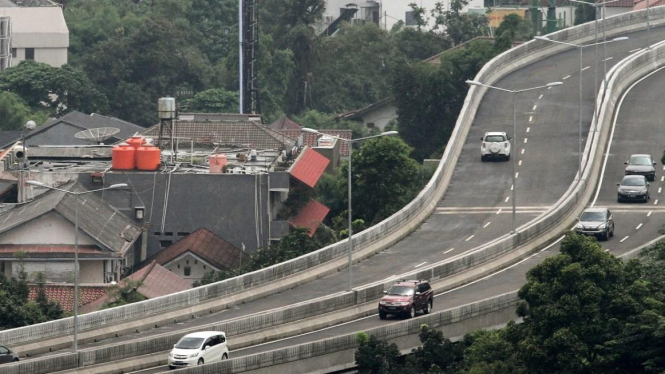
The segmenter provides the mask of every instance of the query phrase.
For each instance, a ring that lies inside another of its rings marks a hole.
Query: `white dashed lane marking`
[[[521,154],[524,154],[525,153],[525,149],[522,149],[521,152]]]
[[[488,222],[482,227],[484,228],[488,227],[491,223],[492,222]]]
[[[665,176],[662,176],[661,178],[661,182],[665,181]]]
[[[511,185],[511,192],[514,188],[514,185]]]
[[[516,178],[520,177],[519,176],[519,172],[516,172],[515,177]]]
[[[527,143],[528,139],[526,138],[524,138],[524,143]]]
[[[609,57],[604,60],[602,61],[608,61],[612,59],[613,59],[613,57]]]
[[[413,266],[416,268],[421,266],[427,263],[428,262],[425,262],[421,263],[417,265]]]
[[[541,94],[538,99],[540,99],[538,100],[542,99],[543,95],[544,94]]]
[[[526,132],[529,133],[530,131],[530,127],[527,127]]]
[[[456,248],[452,248],[450,249],[443,252],[445,254],[446,254],[454,250]]]
[[[650,211],[647,213],[647,217],[649,217],[652,213],[652,211]]]
[[[583,67],[582,71],[586,70],[590,68],[590,66],[588,66],[584,68]]]
[[[529,118],[529,122],[532,122],[533,116],[530,116]]]
[[[518,165],[521,166],[522,164],[522,160],[519,160]]]
[[[643,223],[640,223],[636,228],[636,230],[639,230],[643,225]]]
[[[537,107],[537,105],[534,105],[532,110],[535,111]]]
[[[629,53],[633,53],[641,50],[643,48],[639,48],[631,50],[630,49]]]
[[[628,236],[624,237],[624,238],[620,240],[620,244],[621,243],[628,239],[630,237]]]
[[[661,193],[662,189],[663,188],[659,188],[658,191],[659,195]]]
[[[472,239],[475,235],[472,235],[465,240],[466,242],[467,240],[467,242]]]
[[[508,202],[510,198],[511,197],[506,197],[505,202]]]
[[[571,75],[568,75],[564,77],[561,79],[565,80],[569,78],[570,78]]]
[[[657,205],[659,200],[657,198],[654,203],[654,205]]]
[[[499,214],[502,212],[502,208],[500,208],[497,212],[496,214],[498,215]]]

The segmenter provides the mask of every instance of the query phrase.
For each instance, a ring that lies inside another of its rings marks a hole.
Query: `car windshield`
[[[643,178],[627,178],[622,181],[621,185],[626,186],[645,186],[646,184],[645,179]]]
[[[393,286],[388,293],[390,295],[405,296],[409,296],[413,295],[414,291],[414,287],[402,286]]]
[[[580,221],[604,221],[605,219],[605,213],[603,212],[585,212],[580,216]]]
[[[501,142],[505,141],[505,140],[504,136],[500,135],[487,135],[485,139],[486,142]]]
[[[200,347],[204,340],[203,338],[188,337],[184,337],[176,344],[175,348],[182,349],[197,349]]]
[[[630,158],[629,164],[631,165],[646,166],[650,166],[652,165],[652,161],[649,157],[639,156],[634,156]]]

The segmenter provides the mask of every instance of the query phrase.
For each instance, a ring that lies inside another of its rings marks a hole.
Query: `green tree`
[[[386,218],[401,208],[412,199],[419,190],[420,184],[418,179],[419,165],[408,156],[412,149],[397,137],[381,137],[366,141],[359,151],[353,153],[352,157],[353,201],[354,211],[356,218],[361,218],[372,225]],[[342,167],[339,181],[340,189],[347,185],[348,163],[345,163]]]
[[[138,290],[142,285],[141,281],[129,279],[125,279],[118,285],[113,286],[109,291],[109,301],[102,308],[110,308],[142,301],[146,299]]]
[[[362,374],[379,374],[398,373],[401,366],[399,360],[400,353],[398,347],[394,344],[390,344],[373,336],[368,337],[359,335],[357,339],[360,344],[355,354],[355,359],[358,372]]]
[[[525,41],[531,39],[532,33],[531,23],[516,14],[509,14],[504,19],[495,32],[496,37],[495,46],[499,52],[506,50],[511,48],[514,41]]]
[[[496,53],[492,42],[485,40],[476,40],[462,48],[442,53],[440,65],[433,65],[422,63],[411,63],[404,61],[391,69],[392,83],[398,117],[398,128],[400,135],[413,149],[412,156],[418,160],[430,157],[440,157],[454,127],[468,90],[465,80],[473,78],[486,62],[490,60]]]
[[[405,26],[401,23],[390,32],[391,38],[398,52],[409,60],[423,60],[431,57],[451,47],[451,42],[442,34],[429,31],[419,31]]]
[[[588,5],[581,4],[577,4],[575,10],[575,14],[574,25],[577,25],[592,21],[594,21],[596,17],[596,7]]]
[[[449,373],[457,372],[461,364],[463,357],[463,346],[454,344],[450,340],[444,337],[442,332],[431,329],[426,325],[421,325],[419,335],[419,339],[423,346],[413,349],[412,353],[407,362],[419,372],[438,373],[451,372]]]
[[[33,110],[37,109],[50,108],[51,114],[60,115],[67,111],[76,110],[88,113],[103,111],[106,107],[107,103],[106,97],[98,91],[94,87],[83,71],[68,65],[58,68],[30,60],[26,60],[0,74],[0,90],[13,92],[22,98]]]
[[[21,130],[23,125],[29,120],[34,120],[37,124],[41,124],[47,120],[48,116],[48,112],[45,110],[35,110],[27,106],[23,100],[17,95],[11,92],[5,92],[0,92],[0,116],[3,120],[0,124],[0,130]]]
[[[421,29],[427,25],[428,21],[426,9],[422,7],[420,7],[415,3],[409,3],[408,6],[410,7],[412,16],[416,24],[417,30],[421,32]]]
[[[192,99],[186,99],[182,105],[186,107],[188,111],[208,113],[232,113],[238,111],[238,92],[231,92],[220,88],[203,91],[197,94]]]
[[[451,0],[449,10],[445,10],[445,5],[441,2],[437,2],[432,12],[434,19],[434,30],[443,30],[447,36],[451,39],[454,45],[459,44],[485,34],[487,34],[488,20],[486,16],[477,14],[465,13],[461,10],[468,4],[468,0]]]

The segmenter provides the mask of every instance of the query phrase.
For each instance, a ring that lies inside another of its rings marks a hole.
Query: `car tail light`
[[[484,141],[482,144],[482,148],[485,148],[486,147],[486,143]]]
[[[507,141],[504,146],[507,147],[508,147],[509,143]]]

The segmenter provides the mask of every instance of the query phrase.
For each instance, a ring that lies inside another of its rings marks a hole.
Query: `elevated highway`
[[[494,241],[510,232],[511,187],[517,189],[518,225],[525,224],[551,208],[566,192],[575,179],[577,168],[577,82],[579,78],[577,51],[568,50],[536,62],[505,76],[492,84],[502,87],[519,89],[561,80],[565,85],[518,98],[518,130],[514,137],[513,157],[518,157],[519,166],[516,186],[512,186],[510,164],[497,162],[481,163],[479,155],[479,138],[486,131],[511,131],[512,108],[510,95],[490,91],[486,93],[465,139],[447,191],[431,216],[412,234],[391,247],[354,265],[355,280],[358,285],[390,280],[403,273],[413,271],[447,259],[459,258],[481,245]],[[169,331],[175,331],[282,307],[343,291],[346,285],[346,272],[335,273],[288,290],[236,306],[232,309],[205,317],[115,337],[82,344],[81,349],[109,345],[116,345],[128,340],[142,340]],[[465,304],[518,289],[528,269],[544,258],[558,252],[555,244],[526,258],[522,262],[461,287],[452,289],[440,294],[435,303],[436,308],[447,308]],[[277,348],[397,322],[392,320],[380,321],[373,314],[347,323],[263,345],[253,345],[233,352],[233,357],[267,351]],[[630,40],[607,45],[608,68],[646,44],[645,32],[640,31],[623,34]],[[592,119],[595,60],[590,52],[583,63],[590,68],[584,70],[584,130],[585,139]],[[664,39],[665,30],[659,26],[651,31],[652,40]],[[33,355],[33,360],[61,353],[64,349]],[[651,152],[657,160],[662,149]],[[617,229],[617,237],[608,243],[619,241],[621,233]],[[602,187],[600,196],[610,196]],[[644,230],[645,238],[654,237]],[[620,251],[621,246],[609,249]]]

